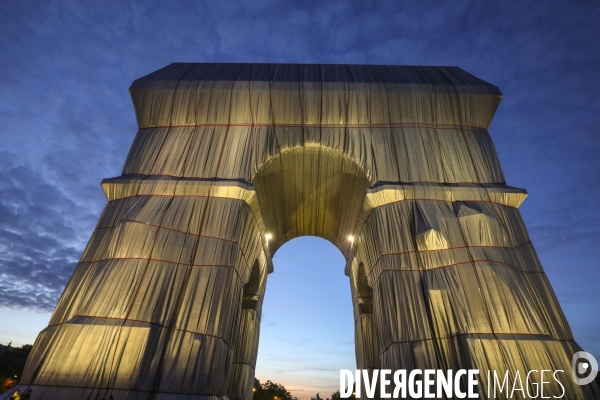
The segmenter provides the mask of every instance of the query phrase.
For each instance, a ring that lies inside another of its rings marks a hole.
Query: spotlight
[[[348,239],[351,243],[352,242],[354,241],[354,236],[350,235],[349,234]]]
[[[271,239],[272,237],[273,236],[269,233],[265,234],[265,237],[267,241]]]

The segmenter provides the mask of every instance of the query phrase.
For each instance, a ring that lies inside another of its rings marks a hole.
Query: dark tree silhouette
[[[24,367],[32,347],[32,345],[25,345],[19,348],[3,347],[0,351],[0,394],[16,386],[20,380]]]
[[[255,384],[253,395],[253,400],[292,400],[292,396],[283,385],[268,380],[261,385],[259,381],[257,386]]]

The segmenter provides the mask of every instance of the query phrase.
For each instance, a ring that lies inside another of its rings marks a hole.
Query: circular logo
[[[592,382],[595,378],[598,372],[598,363],[596,359],[590,354],[584,351],[580,351],[575,353],[572,359],[572,377],[574,382],[579,385],[586,385]]]

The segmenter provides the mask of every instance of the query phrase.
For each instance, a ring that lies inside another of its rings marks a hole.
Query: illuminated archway
[[[457,68],[334,65],[215,64],[173,64],[134,82],[131,88],[139,129],[121,175],[102,182],[109,203],[47,327],[38,337],[23,376],[23,387],[35,386],[34,395],[48,398],[183,399],[216,397],[247,400],[251,397],[262,300],[273,252],[286,241],[301,235],[316,235],[331,241],[343,252],[353,295],[358,368],[370,369],[469,369],[509,371],[570,369],[570,357],[578,348],[533,248],[518,210],[527,192],[507,186],[487,128],[502,97],[497,88]],[[584,395],[589,388],[562,381],[568,393]],[[486,381],[478,386],[484,394]]]

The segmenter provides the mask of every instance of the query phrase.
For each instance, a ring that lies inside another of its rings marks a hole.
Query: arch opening
[[[259,261],[255,260],[252,267],[250,272],[250,276],[248,282],[243,286],[242,303],[242,309],[251,309],[256,310],[260,299],[261,278],[261,271]]]
[[[273,259],[276,271],[268,276],[267,292],[264,299],[260,338],[256,367],[256,378],[263,383],[268,379],[283,384],[290,390],[293,396],[303,400],[308,400],[319,392],[322,398],[329,398],[339,385],[339,369],[354,369],[356,361],[355,356],[354,322],[351,290],[347,277],[343,275],[345,260],[340,251],[328,241],[318,237],[302,236],[289,241],[278,250]]]
[[[324,147],[309,146],[290,149],[282,152],[265,162],[253,179],[253,184],[256,190],[266,229],[272,234],[269,246],[273,254],[286,242],[299,236],[316,236],[330,241],[345,255],[351,246],[348,238],[354,235],[361,213],[367,189],[370,187],[369,179],[358,163],[340,152]]]
[[[356,289],[356,293],[358,308],[359,313],[362,314],[366,313],[373,314],[373,289],[368,283],[364,265],[361,261],[358,266],[355,281]]]

